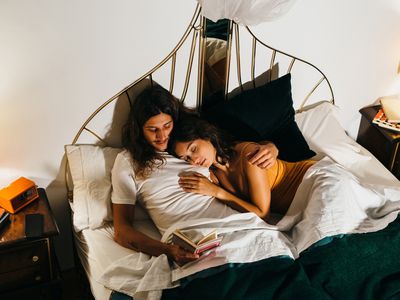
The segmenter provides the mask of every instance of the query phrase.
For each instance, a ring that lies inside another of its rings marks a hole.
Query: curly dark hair
[[[171,116],[174,123],[178,120],[180,109],[184,110],[183,106],[180,101],[176,98],[167,90],[158,84],[145,88],[135,99],[130,112],[129,117],[122,130],[122,146],[130,152],[133,162],[133,166],[136,176],[143,178],[147,177],[154,169],[164,164],[165,160],[161,153],[157,152],[145,139],[143,133],[143,126],[150,118],[159,114],[163,113]]]
[[[234,147],[235,143],[233,139],[229,134],[196,115],[194,114],[186,113],[181,115],[178,121],[174,126],[169,142],[168,150],[172,155],[177,156],[175,150],[175,146],[177,142],[187,142],[199,139],[210,141],[215,148],[218,162],[225,165],[235,154]]]

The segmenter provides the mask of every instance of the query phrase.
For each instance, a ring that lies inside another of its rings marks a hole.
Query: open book
[[[172,242],[177,245],[178,245],[186,250],[196,254],[200,254],[206,251],[219,246],[223,238],[218,236],[217,232],[215,230],[204,236],[199,239],[201,240],[196,241],[196,238],[192,238],[177,229],[172,234]]]

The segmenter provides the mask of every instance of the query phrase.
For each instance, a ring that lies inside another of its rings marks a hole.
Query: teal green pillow
[[[286,161],[298,161],[310,158],[316,154],[310,149],[297,125],[294,118],[295,112],[293,108],[293,103],[291,89],[291,75],[290,73],[259,87],[245,91],[227,101],[220,98],[216,104],[203,110],[203,115],[207,120],[224,129],[234,136],[238,140],[248,141],[248,140],[257,142],[267,140],[274,142],[279,150],[279,158]]]

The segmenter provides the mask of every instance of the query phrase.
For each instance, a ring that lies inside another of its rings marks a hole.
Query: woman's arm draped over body
[[[214,173],[222,186],[219,192],[216,196],[221,201],[242,212],[253,212],[264,219],[270,211],[271,197],[271,191],[268,179],[267,170],[262,169],[257,166],[252,164],[247,160],[246,153],[256,151],[258,145],[254,143],[241,143],[235,146],[236,152],[236,156],[232,161],[225,175],[222,170],[216,169]],[[234,190],[234,194],[228,191],[229,187]]]

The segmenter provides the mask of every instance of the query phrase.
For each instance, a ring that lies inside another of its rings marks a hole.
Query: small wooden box
[[[39,197],[36,185],[33,181],[23,177],[20,178],[11,183],[10,185],[0,190],[0,206],[2,207],[10,213],[15,213]]]

